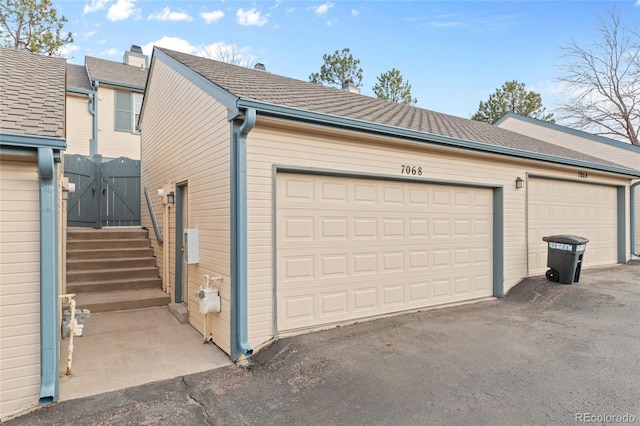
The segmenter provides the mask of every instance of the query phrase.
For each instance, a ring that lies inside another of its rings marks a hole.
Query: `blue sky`
[[[393,68],[397,68],[411,85],[419,107],[468,118],[477,111],[478,105],[506,81],[517,80],[542,95],[543,104],[550,110],[566,96],[557,80],[560,65],[564,62],[562,47],[572,40],[586,46],[595,38],[598,18],[614,5],[620,13],[624,26],[630,27],[640,20],[640,0],[608,1],[327,1],[231,1],[53,0],[54,4],[68,20],[64,30],[73,32],[75,41],[63,51],[72,63],[82,64],[87,55],[121,62],[124,52],[133,44],[142,46],[145,53],[150,54],[153,44],[193,54],[202,54],[203,50],[215,51],[233,43],[236,51],[248,60],[265,64],[269,72],[303,80],[321,68],[323,54],[349,48],[364,70],[362,93],[371,96],[377,76]]]

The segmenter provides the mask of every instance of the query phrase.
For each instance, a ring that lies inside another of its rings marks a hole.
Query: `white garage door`
[[[492,255],[492,190],[405,182],[291,174],[282,173],[277,178],[277,291],[278,329],[282,331],[394,312],[491,296],[493,292]]]
[[[584,267],[615,264],[617,260],[617,191],[615,187],[537,178],[530,178],[528,185],[528,210],[529,232],[528,238],[529,268],[529,275],[538,275],[546,272],[547,243],[541,240],[545,236],[563,234],[572,234],[588,238],[590,241],[587,245],[583,263]]]

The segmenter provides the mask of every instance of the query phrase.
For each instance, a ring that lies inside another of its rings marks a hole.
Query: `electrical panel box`
[[[199,229],[185,229],[184,232],[183,244],[184,250],[184,262],[188,264],[194,264],[199,263]]]

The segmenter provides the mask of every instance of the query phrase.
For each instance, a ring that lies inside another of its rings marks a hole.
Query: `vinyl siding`
[[[637,253],[640,253],[640,184],[634,188],[635,206],[635,248],[631,248]]]
[[[200,229],[200,263],[188,265],[189,323],[202,333],[204,316],[199,311],[199,301],[194,294],[204,283],[204,275],[223,276],[224,282],[214,284],[220,290],[222,309],[220,313],[208,315],[207,334],[213,333],[214,343],[230,354],[230,291],[231,287],[230,242],[230,125],[227,120],[227,109],[160,61],[155,61],[145,100],[142,139],[142,186],[149,190],[159,225],[164,226],[167,210],[155,190],[165,187],[165,194],[176,190],[175,185],[179,182],[188,181],[188,227]],[[165,244],[159,247],[154,237],[152,243],[162,276],[168,279],[173,301],[175,281],[175,208],[169,210],[169,231],[162,229]],[[142,225],[152,230],[149,212],[143,200]],[[164,264],[163,249],[169,249],[169,265]]]
[[[410,144],[383,138],[366,138],[354,133],[324,132],[316,128],[284,125],[260,119],[248,138],[248,195],[248,261],[249,267],[248,276],[249,338],[252,345],[257,346],[272,338],[274,327],[274,291],[273,190],[274,184],[273,165],[320,169],[394,177],[402,176],[401,165],[422,166],[423,176],[417,179],[487,185],[504,188],[504,289],[505,293],[527,275],[527,244],[526,189],[516,190],[515,177],[527,178],[528,173],[544,174],[567,179],[576,179],[578,170],[551,165],[543,167],[538,163],[513,159],[506,162],[504,157],[495,158],[463,151],[444,150],[422,145]],[[603,175],[589,172],[590,181],[609,182],[623,185],[629,181],[611,179]]]
[[[36,159],[17,158],[13,161],[6,156],[0,162],[0,378],[0,420],[38,405],[40,378],[40,265],[39,252],[40,246],[39,223],[39,180]]]
[[[92,137],[92,126],[93,118],[88,109],[88,97],[85,95],[73,95],[67,94],[65,99],[66,103],[66,137],[67,145],[66,154],[77,154],[89,156],[90,152],[90,141]]]
[[[140,134],[120,131],[115,131],[115,88],[101,85],[98,90],[98,152],[105,158],[127,157],[136,160],[140,159]]]
[[[619,148],[610,145],[546,127],[542,125],[526,122],[513,117],[509,117],[497,126],[506,129],[571,149],[577,151],[581,152],[629,167],[635,170],[640,170],[640,153],[634,153],[628,149]]]

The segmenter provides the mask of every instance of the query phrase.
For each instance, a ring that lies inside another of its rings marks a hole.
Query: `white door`
[[[547,243],[541,239],[545,236],[567,234],[577,235],[589,239],[583,261],[583,267],[587,268],[591,266],[608,265],[617,263],[617,191],[615,187],[539,178],[530,178],[528,184],[528,256],[530,276],[543,274],[546,270],[547,250]]]
[[[280,173],[277,179],[277,309],[278,330],[284,331],[394,312],[491,296],[493,292],[492,253],[492,190],[418,183]]]

